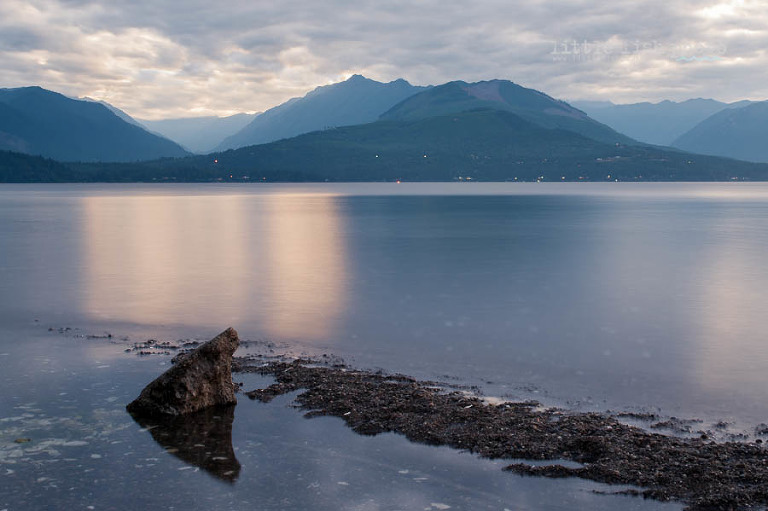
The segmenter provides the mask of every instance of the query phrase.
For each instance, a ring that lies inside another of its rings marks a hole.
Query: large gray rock
[[[236,404],[235,388],[231,374],[232,357],[239,344],[238,334],[232,327],[178,360],[176,364],[145,387],[138,398],[127,406],[127,410],[134,416],[172,416],[192,413],[211,406]]]

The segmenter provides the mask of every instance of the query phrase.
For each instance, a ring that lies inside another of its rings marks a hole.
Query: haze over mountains
[[[91,164],[67,165],[62,171],[73,180],[94,181],[392,181],[399,179],[425,181],[470,180],[497,181],[596,181],[768,179],[768,165],[691,154],[675,150],[641,144],[589,118],[582,112],[537,91],[499,80],[474,83],[454,82],[424,90],[402,101],[381,115],[377,122],[320,130],[287,139],[199,156],[137,163]],[[36,160],[27,163],[28,175],[35,176],[35,165],[42,166],[41,173],[50,177],[55,162]]]
[[[729,108],[737,108],[748,105],[750,101],[742,101],[730,104],[710,99],[697,98],[681,102],[665,101],[657,103],[614,104],[610,102],[582,101],[570,102],[574,106],[582,110],[592,118],[630,137],[642,142],[658,145],[669,146],[678,138],[712,115]]]
[[[314,132],[289,139],[214,154],[188,161],[186,171],[218,173],[223,180],[248,176],[248,180],[277,179],[324,181],[393,181],[399,179],[417,181],[481,180],[486,181],[554,181],[725,180],[735,178],[768,178],[768,166],[706,156],[694,156],[687,153],[644,145],[605,143],[568,130],[543,127],[504,109],[485,108],[460,111],[446,115],[425,116],[414,120],[395,121],[383,120],[367,124]],[[173,171],[185,171],[181,164]]]
[[[377,120],[382,113],[401,101],[425,89],[425,87],[413,86],[402,78],[385,84],[355,74],[345,81],[327,86],[318,87],[303,97],[290,100],[259,115],[239,132],[226,139],[218,146],[217,150],[223,150],[270,142],[314,131],[337,127],[369,123]]]
[[[8,150],[47,157],[62,161],[105,161],[120,162],[184,156],[189,154],[176,143],[150,133],[136,125],[124,121],[103,105],[92,101],[75,100],[54,92],[37,87],[25,87],[13,89],[0,89],[0,150]]]
[[[237,133],[250,123],[259,114],[248,114],[243,113],[225,117],[208,116],[158,120],[138,120],[141,124],[151,131],[157,133],[178,143],[191,152],[202,154],[212,151],[227,138]]]
[[[750,104],[740,108],[733,108],[725,109],[709,117],[675,140],[672,145],[683,150],[701,154],[725,156],[755,162],[768,162],[768,101],[763,101]]]
[[[144,126],[138,121],[122,110],[109,103],[105,101],[98,100],[88,97],[81,98],[71,98],[71,99],[90,102],[96,103],[100,104],[104,106],[117,116],[123,120],[131,124],[144,128]]]
[[[453,81],[410,97],[383,114],[380,120],[401,121],[416,120],[434,116],[478,109],[491,109],[511,112],[539,126],[546,128],[558,128],[574,132],[602,142],[632,144],[637,142],[590,118],[583,112],[562,101],[556,100],[537,90],[526,88],[507,80],[490,80],[470,84],[462,81]]]
[[[768,179],[768,166],[688,153],[646,144],[593,119],[583,111],[536,90],[501,79],[472,83],[456,81],[433,87],[415,87],[400,79],[384,84],[356,75],[343,82],[318,88],[259,115],[146,121],[154,131],[163,131],[178,140],[188,137],[188,147],[199,151],[245,125],[220,145],[224,146],[237,139],[273,140],[196,157],[179,157],[187,154],[181,147],[142,128],[135,119],[111,105],[75,100],[36,87],[0,90],[0,140],[0,148],[49,156],[62,162],[125,162],[169,156],[175,157],[140,163],[63,163],[0,151],[0,181],[138,181],[171,180],[183,181],[238,180],[319,181],[436,180],[655,180]],[[760,136],[750,138],[749,133],[765,134],[766,103],[756,103],[748,109],[709,100],[694,100],[681,103],[614,105],[607,103],[580,103],[586,109],[612,109],[620,106],[649,125],[674,125],[676,131],[716,108],[721,112],[700,122],[721,128],[694,129],[678,139],[681,148],[736,157],[761,142]],[[159,142],[165,144],[159,156],[145,156]],[[746,130],[728,145],[726,134],[738,133],[737,127]],[[79,150],[78,157],[61,153],[61,149]],[[53,126],[65,132],[53,133]]]

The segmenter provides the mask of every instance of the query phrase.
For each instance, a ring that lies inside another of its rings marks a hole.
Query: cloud
[[[0,4],[0,60],[6,87],[36,84],[68,94],[103,99],[142,119],[218,114],[263,110],[355,72],[384,82],[402,77],[416,84],[434,84],[452,80],[508,79],[566,99],[609,99],[622,102],[703,96],[727,100],[768,98],[768,87],[761,75],[768,64],[768,15],[763,1],[617,0],[611,3],[579,0],[565,2],[486,0],[471,5],[454,0],[328,1],[287,0],[280,3],[241,1],[214,3],[201,1],[137,0],[131,2],[70,0],[6,0]]]

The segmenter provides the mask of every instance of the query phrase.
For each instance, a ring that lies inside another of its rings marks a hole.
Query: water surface
[[[246,339],[271,341],[294,353],[334,353],[356,365],[478,385],[488,393],[516,398],[532,397],[581,409],[641,410],[702,419],[701,428],[724,419],[735,433],[768,421],[768,404],[761,398],[768,379],[764,294],[768,284],[763,258],[768,249],[768,186],[760,184],[474,184],[244,185],[5,185],[0,188],[0,360],[7,393],[0,401],[3,418],[42,415],[57,424],[71,415],[55,396],[65,391],[89,435],[102,424],[93,409],[109,417],[104,447],[121,438],[107,470],[116,474],[156,456],[156,479],[189,490],[188,483],[168,467],[184,461],[149,452],[160,449],[121,409],[161,367],[164,359],[136,360],[117,344],[46,332],[66,326],[132,338],[209,338],[231,324]],[[395,437],[359,440],[332,421],[304,421],[293,409],[239,405],[233,426],[233,443],[244,469],[234,487],[206,478],[215,495],[232,497],[220,509],[235,508],[263,493],[274,510],[303,481],[309,448],[322,468],[329,459],[361,471],[351,509],[372,509],[362,495],[385,510],[456,499],[484,483],[462,487],[457,474],[474,470],[494,488],[471,502],[473,508],[503,509],[507,492],[522,494],[535,509],[578,506],[574,494],[597,506],[582,484],[546,500],[537,481],[496,474],[498,469],[434,449],[426,459],[450,458],[443,486],[401,488],[413,501],[389,500],[373,491],[373,474],[394,485],[406,458],[421,459],[426,455]],[[292,420],[295,433],[287,443],[253,437],[253,421],[274,424],[279,432]],[[8,509],[43,498],[36,483],[26,487],[14,478]],[[104,452],[72,444],[74,463],[104,468]],[[328,479],[323,481],[329,510],[344,500],[338,492],[349,487]],[[370,449],[396,453],[391,461],[372,462]],[[79,426],[66,423],[60,433],[75,443]],[[7,420],[2,440],[9,453],[13,434]],[[398,469],[385,477],[378,472],[387,462]],[[261,442],[262,452],[244,448],[248,442]],[[257,460],[272,460],[257,471],[250,471]],[[72,503],[85,504],[80,486]],[[312,494],[300,492],[289,508]],[[313,429],[335,432],[305,437]],[[121,484],[130,488],[136,480],[127,477]]]

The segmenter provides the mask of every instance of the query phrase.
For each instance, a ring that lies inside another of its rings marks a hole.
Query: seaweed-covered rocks
[[[763,507],[768,503],[768,451],[763,445],[737,442],[716,443],[702,438],[683,438],[651,432],[625,424],[610,415],[591,413],[571,413],[552,408],[545,409],[531,402],[489,404],[478,398],[403,376],[393,376],[339,367],[318,367],[299,360],[292,363],[274,362],[258,367],[239,366],[240,371],[252,371],[273,376],[277,381],[269,387],[245,393],[248,397],[266,402],[278,395],[302,389],[296,400],[309,416],[328,415],[340,417],[355,431],[361,434],[396,432],[415,442],[451,446],[491,458],[519,460],[506,468],[519,474],[553,477],[578,477],[605,483],[639,486],[644,489],[623,491],[655,499],[684,501],[693,510],[730,510]],[[556,461],[545,466],[521,463],[519,459]]]

